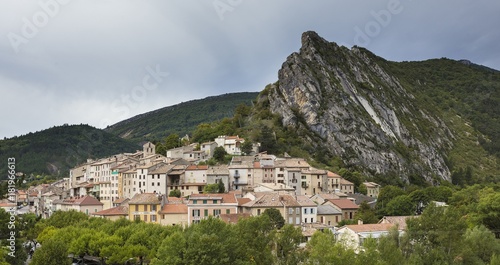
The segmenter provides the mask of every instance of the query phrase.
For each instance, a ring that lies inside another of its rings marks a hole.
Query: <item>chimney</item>
[[[359,219],[358,221],[358,225],[363,225],[363,220]]]

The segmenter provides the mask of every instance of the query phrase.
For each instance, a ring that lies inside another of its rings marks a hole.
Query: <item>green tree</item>
[[[158,250],[156,257],[152,262],[151,265],[161,265],[166,264],[179,265],[188,264],[187,260],[185,260],[185,257],[188,245],[185,237],[185,233],[178,231],[169,236],[162,241],[161,245]]]
[[[209,194],[214,193],[218,193],[219,191],[219,185],[218,183],[214,183],[212,184],[208,184],[204,187],[203,192],[204,193]]]
[[[401,216],[414,215],[416,210],[416,205],[408,195],[401,195],[392,199],[387,205],[384,211],[388,214],[386,215],[395,216]]]
[[[34,255],[30,265],[39,265],[58,264],[62,265],[71,263],[67,257],[68,255],[67,251],[67,247],[64,242],[56,239],[49,239],[42,244],[41,248],[35,251]]]
[[[360,205],[355,217],[356,220],[361,220],[366,224],[372,224],[377,223],[379,219],[377,218],[375,210],[370,207],[366,201],[365,201],[360,204]]]
[[[181,191],[177,189],[173,189],[175,190],[171,190],[169,193],[169,196],[172,197],[176,197],[180,198],[181,196]]]
[[[460,213],[453,207],[438,207],[431,203],[424,211],[422,215],[418,218],[412,218],[407,220],[407,228],[403,241],[403,252],[406,258],[410,258],[410,263],[415,262],[419,262],[419,264],[452,264],[454,259],[459,255],[462,248],[462,237],[466,229],[466,223],[461,217]]]
[[[178,134],[173,133],[173,134],[168,135],[164,140],[164,148],[167,150],[179,147],[181,146],[181,143],[180,138]]]
[[[272,228],[275,229],[280,229],[284,226],[285,222],[285,221],[279,210],[274,208],[267,208],[263,213],[263,215],[267,215],[269,218],[271,225]]]
[[[213,157],[216,161],[221,162],[223,162],[226,154],[228,154],[227,153],[224,148],[225,147],[219,146],[214,149]]]
[[[251,141],[247,140],[244,140],[246,141],[242,144],[241,149],[243,153],[248,155],[249,154],[252,152],[253,148],[253,143]]]
[[[395,186],[389,185],[381,188],[377,200],[376,208],[379,215],[387,215],[386,209],[385,209],[388,203],[394,198],[401,195],[403,195],[406,193],[400,188]]]
[[[271,222],[268,215],[262,215],[255,217],[247,218],[239,220],[235,227],[235,232],[239,242],[238,254],[245,263],[243,264],[273,264],[273,255],[271,251],[271,246],[275,235],[275,231],[272,227]]]
[[[462,256],[464,260],[464,264],[486,264],[490,262],[494,254],[500,254],[500,241],[495,238],[494,234],[485,227],[481,225],[482,226],[477,226],[471,229],[467,229],[466,233],[464,235],[464,252]]]
[[[394,226],[389,232],[389,234],[380,238],[377,248],[380,254],[380,259],[382,264],[389,265],[397,265],[401,264],[404,259],[403,254],[399,246],[400,239],[400,235],[398,230]]]
[[[303,237],[301,229],[290,224],[285,224],[280,230],[277,234],[276,243],[276,251],[278,260],[278,264],[300,264],[302,260],[301,253],[298,249],[298,246],[301,242]]]
[[[317,265],[327,265],[334,264],[345,265],[349,265],[353,264],[356,259],[356,255],[353,249],[347,248],[341,243],[337,243],[334,234],[329,230],[325,230],[324,232],[318,231],[314,233],[310,241],[307,243],[306,248],[309,256],[306,264]]]
[[[225,193],[225,186],[222,180],[221,180],[216,183],[218,184],[217,191],[219,193]]]

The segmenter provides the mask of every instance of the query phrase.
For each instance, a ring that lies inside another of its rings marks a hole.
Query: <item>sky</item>
[[[424,60],[434,58],[465,59],[500,70],[500,1],[486,0],[378,0],[354,1],[326,0],[308,1],[286,0],[201,0],[197,1],[175,0],[170,1],[154,0],[135,1],[127,0],[20,0],[14,1],[0,0],[0,140],[65,124],[86,124],[102,128],[138,114],[187,101],[231,92],[260,91],[268,84],[276,81],[278,71],[288,55],[299,50],[301,34],[309,30],[315,31],[325,39],[350,48],[355,45],[362,46],[389,60],[398,61]]]

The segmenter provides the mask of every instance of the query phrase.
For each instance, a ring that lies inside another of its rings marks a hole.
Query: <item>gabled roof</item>
[[[242,206],[242,205],[247,203],[251,201],[251,199],[249,198],[239,198],[237,199],[238,203],[238,206]]]
[[[343,227],[342,227],[339,229],[346,228],[347,228],[357,233],[370,232],[387,231],[391,230],[389,229],[395,225],[392,224],[363,224],[359,225],[347,225]]]
[[[116,207],[115,207],[100,211],[93,213],[92,214],[92,215],[103,216],[116,216],[120,215],[127,216],[128,214],[128,207],[124,206],[118,206]]]
[[[58,200],[53,201],[54,204],[77,205],[83,206],[96,205],[104,205],[100,201],[95,198],[91,196],[87,195],[80,198],[72,198],[68,199]]]
[[[246,203],[241,206],[246,207],[284,207],[282,206],[291,207],[300,207],[300,205],[295,198],[292,195],[284,194],[268,193],[258,197],[254,200]]]
[[[366,195],[357,193],[358,194],[350,194],[346,196],[354,199],[356,204],[359,205],[364,202],[366,201],[368,204],[372,203],[376,201],[376,198],[371,197]]]
[[[327,171],[327,174],[328,178],[341,178],[341,176],[333,172],[329,171]]]
[[[312,201],[308,196],[303,195],[299,195],[295,197],[297,201],[302,207],[315,207],[318,205]]]
[[[341,215],[342,213],[342,212],[338,210],[334,207],[332,205],[328,205],[329,204],[325,205],[319,205],[317,209],[317,214],[320,215]]]
[[[354,185],[353,183],[343,178],[340,179],[340,184],[343,185]]]
[[[363,182],[364,185],[368,188],[375,188],[380,187],[380,185],[374,182]]]
[[[165,204],[159,213],[162,214],[187,214],[188,212],[188,208],[186,204]]]
[[[130,198],[129,205],[146,204],[160,204],[161,200],[159,199],[159,195],[155,193],[137,193],[139,194],[135,194],[131,199]]]
[[[326,201],[328,201],[335,205],[341,209],[343,210],[348,209],[358,209],[359,207],[359,206],[355,204],[355,203],[348,199],[330,199]]]
[[[119,198],[117,199],[112,203],[117,204],[121,204],[125,202],[127,202],[131,199],[127,198]]]

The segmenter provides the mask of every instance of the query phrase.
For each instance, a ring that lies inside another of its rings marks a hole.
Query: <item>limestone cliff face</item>
[[[443,150],[451,149],[452,135],[444,122],[418,106],[409,90],[405,89],[396,78],[386,71],[373,60],[374,56],[365,50],[356,47],[349,49],[323,39],[314,32],[307,32],[302,35],[302,46],[299,52],[290,55],[279,70],[279,81],[271,87],[268,94],[271,112],[281,115],[284,126],[298,127],[314,132],[313,136],[303,136],[314,145],[326,147],[333,154],[341,157],[346,164],[366,169],[367,173],[397,173],[404,179],[408,179],[410,174],[419,175],[428,180],[438,178],[450,180],[450,172],[444,161]]]

